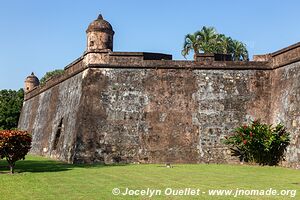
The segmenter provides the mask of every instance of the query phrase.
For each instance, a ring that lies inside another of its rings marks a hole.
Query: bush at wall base
[[[262,123],[258,120],[250,123],[251,124],[241,126],[235,129],[233,133],[226,137],[223,142],[229,146],[231,150],[233,156],[239,157],[240,161],[250,162],[255,163],[262,165],[268,165],[272,166],[277,164],[284,159],[284,153],[286,149],[290,142],[290,133],[288,133],[283,125],[281,124],[274,126]]]
[[[23,159],[24,161],[26,155],[29,151],[31,147],[31,143],[32,139],[31,135],[25,131],[13,130],[1,130],[0,133],[0,157],[1,159],[5,158],[9,164],[10,172],[12,175],[14,173],[14,169],[16,161]]]

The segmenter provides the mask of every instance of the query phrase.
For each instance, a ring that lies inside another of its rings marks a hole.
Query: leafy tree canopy
[[[16,129],[17,127],[20,114],[23,102],[24,97],[24,93],[23,89],[21,89],[17,91],[11,90],[1,90],[0,93],[0,129],[10,130],[12,129]]]
[[[186,34],[183,48],[181,53],[185,58],[192,50],[196,54],[202,52],[206,53],[210,53],[231,54],[234,61],[238,61],[249,60],[248,51],[245,44],[239,41],[227,36],[223,34],[219,34],[214,27],[208,27],[204,26],[201,30],[196,32],[192,34]]]
[[[41,85],[45,84],[45,82],[49,79],[54,76],[60,75],[64,73],[64,70],[60,69],[55,69],[57,70],[50,71],[45,74],[40,80],[40,84],[43,84]]]
[[[29,151],[31,147],[31,143],[32,139],[31,135],[25,131],[13,130],[2,130],[4,131],[0,131],[0,159],[1,159],[5,158],[7,161],[9,165],[11,174],[14,173],[14,169],[16,161],[23,159],[24,161],[26,155]]]

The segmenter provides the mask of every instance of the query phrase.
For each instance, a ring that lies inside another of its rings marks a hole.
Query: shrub
[[[1,131],[0,132],[0,157],[1,159],[6,158],[10,168],[10,174],[14,173],[14,169],[16,161],[23,159],[24,161],[26,155],[29,151],[31,147],[31,143],[32,139],[30,133],[29,135],[26,131],[12,130],[3,130]]]
[[[230,146],[232,152],[232,156],[238,156],[241,161],[249,162],[253,162],[257,163],[261,165],[277,165],[283,158],[284,153],[290,141],[290,134],[286,130],[282,124],[279,124],[274,127],[271,125],[265,124],[258,121],[254,121],[247,125],[242,126],[235,129],[234,133],[225,138],[224,143]]]

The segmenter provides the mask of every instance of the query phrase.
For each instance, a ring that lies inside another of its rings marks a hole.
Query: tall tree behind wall
[[[7,130],[16,129],[17,127],[20,114],[21,111],[24,98],[24,91],[25,90],[21,89],[17,91],[13,90],[0,90],[0,129]]]

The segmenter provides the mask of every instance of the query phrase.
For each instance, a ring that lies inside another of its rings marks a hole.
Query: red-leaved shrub
[[[1,130],[0,133],[0,157],[1,159],[5,158],[7,161],[9,165],[10,169],[10,173],[14,173],[14,169],[16,161],[23,159],[24,161],[26,155],[29,151],[31,147],[31,143],[32,139],[31,135],[25,131],[15,130]]]

